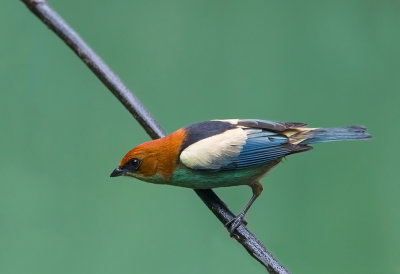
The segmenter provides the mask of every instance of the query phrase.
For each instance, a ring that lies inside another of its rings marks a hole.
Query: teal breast
[[[202,189],[222,187],[242,185],[248,185],[256,181],[266,173],[270,169],[278,163],[273,163],[273,164],[266,166],[265,165],[256,167],[238,170],[209,171],[201,170],[194,170],[186,167],[182,165],[178,168],[174,172],[167,184],[184,187],[198,189]]]

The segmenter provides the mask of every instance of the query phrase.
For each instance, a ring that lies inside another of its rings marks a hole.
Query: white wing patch
[[[216,120],[212,120],[212,121],[216,121],[227,122],[233,125],[237,125],[239,121],[239,119],[225,119],[221,120],[217,119]]]
[[[236,128],[234,129],[228,130],[223,133],[206,138],[195,143],[183,150],[180,156],[181,162],[186,166],[193,169],[218,169],[229,163],[240,154],[241,150],[247,139],[247,135],[242,128]]]

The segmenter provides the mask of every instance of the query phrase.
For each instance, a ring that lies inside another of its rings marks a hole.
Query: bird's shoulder
[[[277,133],[282,132],[290,128],[299,127],[303,127],[307,125],[303,123],[293,122],[282,122],[269,120],[251,119],[225,119],[223,120],[213,120],[195,123],[184,127],[186,134],[185,140],[182,145],[182,150],[191,145],[201,140],[217,135],[221,134],[227,131],[233,130],[238,128],[245,129],[256,129],[275,132]]]
[[[193,144],[205,139],[218,135],[230,130],[237,128],[235,124],[230,122],[226,120],[213,120],[209,121],[200,122],[189,125],[184,128],[186,135],[185,139],[182,145],[182,150]]]
[[[214,120],[193,124],[185,127],[186,137],[182,145],[180,156],[180,161],[186,166],[193,169],[210,170],[230,169],[238,167],[246,167],[256,164],[262,164],[265,162],[273,160],[278,157],[282,157],[290,153],[291,149],[282,146],[288,143],[288,138],[284,135],[280,133],[288,128],[304,126],[306,124],[300,123],[292,123],[251,119],[231,119],[229,120]],[[252,155],[256,156],[261,160],[251,161]]]

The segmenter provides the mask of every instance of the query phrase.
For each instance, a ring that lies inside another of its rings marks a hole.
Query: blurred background
[[[263,180],[264,192],[247,215],[248,226],[284,266],[294,273],[400,273],[400,221],[399,210],[400,176],[398,171],[400,123],[400,2],[387,0],[305,1],[194,1],[172,0],[71,1],[52,0],[48,1],[105,60],[144,103],[168,133],[192,122],[218,118],[253,118],[305,122],[314,127],[328,127],[364,124],[375,138],[369,141],[343,142],[315,145],[314,151],[290,156]],[[254,260],[234,241],[191,189],[147,184],[130,178],[109,178],[109,174],[128,150],[150,139],[136,121],[74,54],[19,1],[2,1],[0,5],[0,114],[1,120],[0,143],[0,273],[265,273],[264,268]],[[252,194],[248,186],[215,190],[234,212],[241,210]]]

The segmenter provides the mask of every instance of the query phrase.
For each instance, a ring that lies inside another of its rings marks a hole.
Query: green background
[[[168,133],[192,122],[218,118],[254,118],[306,122],[314,127],[364,124],[375,138],[365,142],[341,142],[317,145],[313,151],[290,156],[263,180],[264,192],[247,216],[250,228],[282,264],[294,273],[400,273],[400,176],[398,170],[400,128],[400,2],[387,0],[305,1],[185,1],[181,0],[169,1],[73,1],[51,0],[51,4],[105,60],[144,103]],[[109,178],[109,174],[128,150],[149,138],[135,120],[69,49],[18,1],[1,1],[0,6],[0,115],[1,119],[0,142],[0,273],[264,273],[264,269],[235,242],[191,189],[148,184],[127,178]],[[246,186],[215,190],[236,213],[244,206],[252,193]]]

